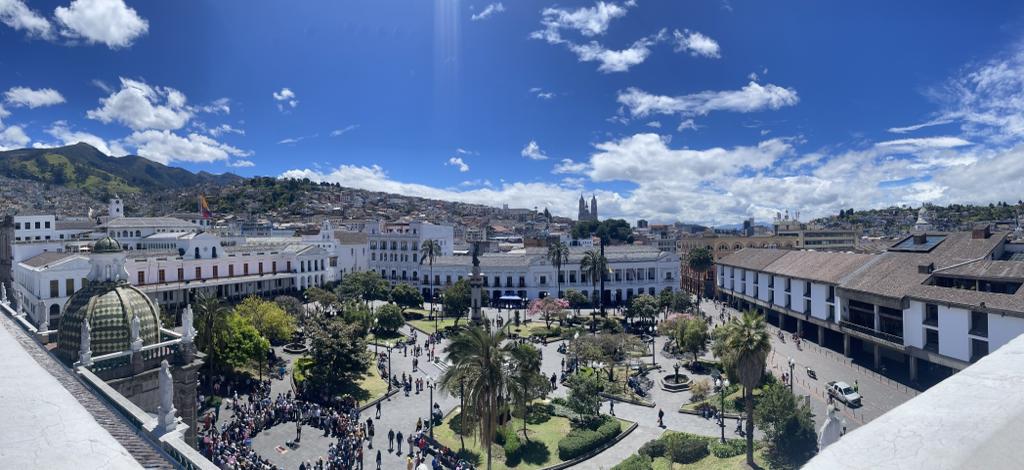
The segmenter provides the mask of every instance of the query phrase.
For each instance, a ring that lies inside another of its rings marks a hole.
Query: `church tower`
[[[112,219],[117,218],[124,217],[123,202],[119,197],[115,194],[113,198],[109,200],[108,211],[108,216]]]
[[[598,213],[596,195],[592,195],[590,206],[590,219],[594,221],[598,221]]]
[[[582,193],[581,193],[578,204],[579,208],[578,209],[578,216],[577,221],[583,221],[589,219],[589,213],[586,202]]]

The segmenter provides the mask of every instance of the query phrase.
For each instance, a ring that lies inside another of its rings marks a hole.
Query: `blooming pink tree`
[[[568,300],[549,297],[537,299],[530,302],[527,313],[531,316],[540,316],[544,321],[547,328],[550,328],[553,321],[557,319],[560,324],[565,317],[565,313],[569,306]]]

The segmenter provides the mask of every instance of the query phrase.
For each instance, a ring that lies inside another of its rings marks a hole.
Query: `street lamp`
[[[655,337],[653,336],[651,337],[652,359],[652,368],[657,366],[656,361],[656,348],[655,343],[656,345]]]
[[[794,372],[795,362],[794,360],[791,356],[788,360],[789,370],[789,382],[791,392],[792,394],[793,388],[793,370]]]
[[[433,383],[429,382],[429,378],[427,387],[430,389],[430,404],[428,410],[428,415],[430,435],[431,439],[435,438],[434,437],[434,433],[433,426],[434,428],[433,405],[433,393],[435,386]]]
[[[388,385],[388,396],[387,400],[390,401],[390,394],[392,390],[392,382],[391,375],[392,377],[391,361],[391,357],[392,347],[388,345],[387,349],[388,355],[388,366],[386,371],[386,375],[385,379]]]
[[[724,404],[725,403],[724,399],[725,395],[724,380],[723,382],[721,378],[721,374],[716,380],[716,384],[719,389],[720,398],[719,421],[719,425],[721,429],[721,441],[724,445],[725,441],[725,435],[724,431],[725,427]]]
[[[375,356],[378,355],[378,346],[379,340],[380,339],[375,336],[374,340]],[[378,322],[378,318],[374,318],[373,323],[373,330],[376,331]]]

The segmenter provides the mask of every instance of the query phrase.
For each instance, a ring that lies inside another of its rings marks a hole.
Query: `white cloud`
[[[280,111],[284,111],[289,108],[295,108],[299,103],[294,92],[285,86],[278,92],[273,92],[272,95],[275,101],[278,101],[277,106]]]
[[[645,124],[647,127],[656,128],[661,128],[662,126],[661,122],[659,121],[651,121]]]
[[[0,150],[9,150],[23,148],[28,144],[31,139],[27,136],[22,127],[18,126],[10,126],[0,130]]]
[[[52,26],[48,20],[35,11],[31,10],[22,0],[0,0],[0,22],[16,30],[25,30],[30,37],[36,37],[45,39],[49,39],[53,37],[53,33]]]
[[[559,29],[569,29],[577,31],[584,36],[590,37],[605,34],[611,21],[617,18],[625,16],[627,12],[626,8],[613,3],[599,1],[592,7],[583,7],[572,11],[559,8],[548,8],[542,11],[542,18],[541,22],[546,28],[541,31],[534,32],[531,36],[537,38],[545,39],[549,42],[560,42]]]
[[[900,127],[892,127],[886,130],[892,133],[903,134],[919,130],[923,128],[947,124],[948,124],[954,121],[950,119],[935,119],[923,123]]]
[[[687,52],[694,56],[698,56],[710,58],[720,58],[720,46],[715,40],[698,32],[686,30],[682,31],[674,30],[673,34],[676,52]],[[751,79],[756,81],[756,78]]]
[[[706,91],[677,97],[650,94],[637,88],[632,87],[618,94],[618,102],[628,108],[633,117],[643,117],[652,113],[661,114],[680,114],[685,116],[702,115],[715,111],[753,112],[768,109],[776,109],[797,104],[799,100],[796,90],[771,84],[761,85],[755,82],[750,82],[740,90],[718,91]]]
[[[576,162],[570,159],[563,159],[553,167],[552,173],[557,174],[581,174],[587,172],[590,168],[589,164],[582,162]]]
[[[196,107],[196,110],[201,112],[213,114],[230,114],[231,111],[229,98],[224,97],[215,100],[212,102],[206,105]]]
[[[317,137],[319,134],[312,134],[312,135],[293,137],[283,139],[277,142],[278,144],[291,145],[296,144],[304,140],[311,138]]]
[[[116,142],[109,143],[104,139],[88,132],[76,131],[72,130],[66,121],[56,121],[45,132],[57,140],[57,144],[46,146],[55,146],[70,145],[82,142],[91,145],[103,153],[110,156],[122,156],[127,154],[128,152]]]
[[[231,167],[238,168],[243,168],[254,167],[255,163],[249,160],[244,160],[240,159],[238,160],[234,160],[226,164]]]
[[[677,132],[681,132],[685,130],[694,130],[694,131],[698,130],[698,127],[693,119],[685,119],[681,121],[677,127]]]
[[[356,129],[360,126],[357,124],[353,124],[331,131],[330,135],[333,137],[339,136]]]
[[[532,94],[541,99],[547,100],[552,98],[556,96],[556,93],[545,90],[539,87],[533,87],[528,91]]]
[[[618,72],[626,72],[633,66],[643,63],[651,53],[651,47],[662,39],[664,34],[661,33],[638,40],[629,47],[622,50],[616,50],[608,49],[596,41],[591,41],[585,44],[567,43],[570,50],[576,54],[580,62],[589,62],[596,61],[600,63],[598,70],[605,73]]]
[[[217,141],[207,136],[195,133],[191,133],[183,137],[166,130],[150,130],[134,132],[123,140],[124,145],[136,149],[137,154],[151,160],[166,164],[177,161],[197,163],[204,163],[227,160],[231,157],[250,157],[252,153]]]
[[[506,11],[503,5],[500,1],[496,3],[492,3],[488,5],[479,13],[471,15],[471,20],[476,21],[486,19],[498,13]]]
[[[235,128],[228,124],[221,124],[221,125],[211,128],[208,131],[209,134],[215,137],[219,137],[219,136],[232,133],[242,135],[246,135],[244,130]]]
[[[540,148],[536,141],[532,140],[521,150],[521,156],[527,158],[534,160],[545,160],[549,158]]]
[[[898,139],[876,143],[875,146],[884,149],[894,151],[912,152],[927,149],[938,149],[959,147],[971,145],[970,142],[959,137],[949,136],[940,136],[936,137]]]
[[[54,11],[54,16],[61,27],[61,34],[72,39],[82,39],[89,43],[102,43],[113,49],[130,46],[134,40],[148,32],[148,22],[139,16],[135,10],[127,6],[123,0],[75,0],[67,7],[57,7]]]
[[[96,87],[108,94],[113,93],[114,89],[104,81],[99,79],[92,79],[91,84]]]
[[[15,107],[25,106],[31,108],[44,107],[64,103],[65,99],[58,91],[51,88],[33,89],[25,87],[11,87],[5,94],[5,101]]]
[[[448,165],[459,167],[458,168],[460,172],[468,172],[470,169],[469,165],[465,163],[461,157],[452,157],[445,163],[446,167]]]
[[[100,100],[101,107],[87,111],[87,117],[106,123],[116,121],[134,130],[152,129],[167,130],[182,128],[192,116],[193,111],[187,107],[185,95],[176,89],[165,87],[153,87],[144,82],[121,77],[121,89],[107,97]]]

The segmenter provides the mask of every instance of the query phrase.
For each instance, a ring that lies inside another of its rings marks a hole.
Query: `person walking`
[[[301,436],[302,426],[301,421],[296,421],[296,437],[295,442],[297,443],[301,441]]]
[[[658,415],[658,426],[661,427],[665,427],[663,421],[664,414],[663,410],[659,408]]]
[[[381,450],[377,449],[376,460],[376,470],[381,470],[382,460],[382,455]]]
[[[394,450],[394,442],[395,434],[393,429],[389,429],[388,436],[389,447],[388,448],[389,452]]]
[[[380,419],[381,417],[381,403],[379,400],[376,404],[375,408],[376,410],[376,419]]]
[[[403,435],[401,431],[396,432],[396,438],[397,450],[396,455],[401,455],[402,453],[402,447]]]
[[[610,414],[611,416],[615,416],[614,407],[615,400],[614,397],[611,397],[609,401]]]
[[[371,419],[367,419],[367,428],[368,446],[369,450],[373,448],[373,440],[375,433],[374,425]]]

